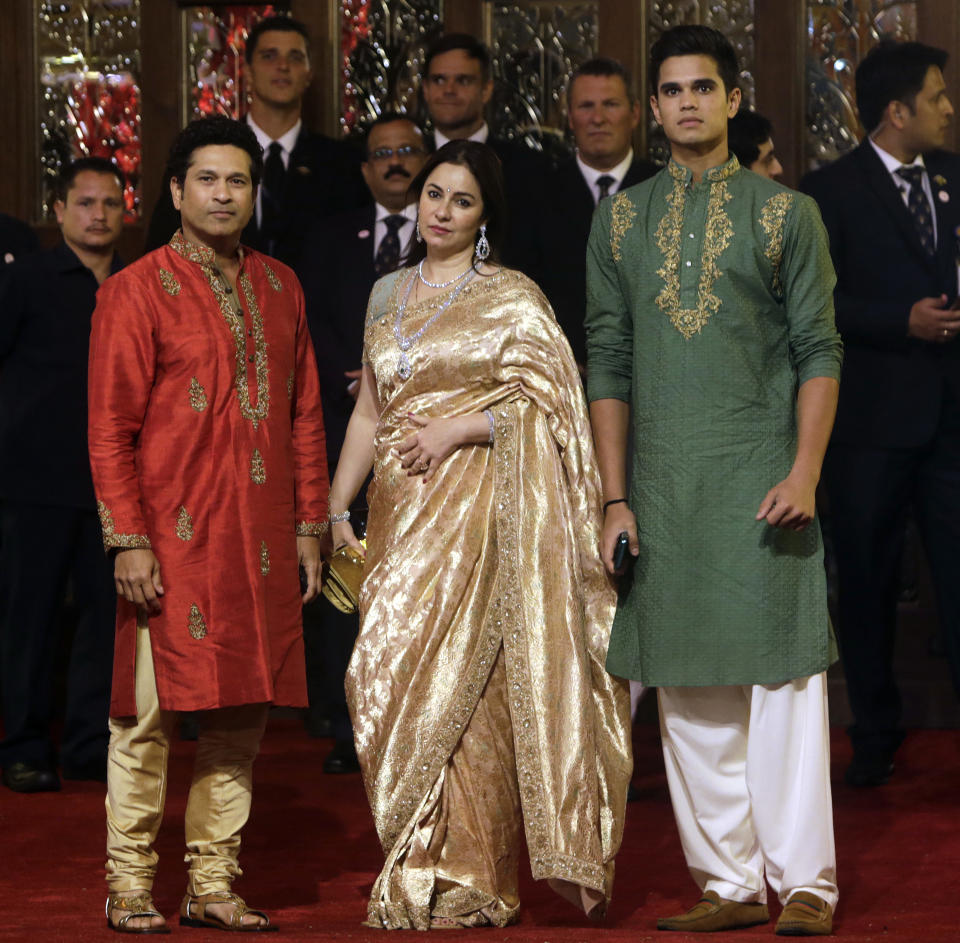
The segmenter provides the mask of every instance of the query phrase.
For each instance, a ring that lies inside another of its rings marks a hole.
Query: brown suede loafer
[[[833,912],[831,906],[820,897],[808,892],[797,892],[791,895],[778,920],[775,929],[776,935],[793,936],[805,936],[828,935],[832,934],[832,920]]]
[[[696,932],[711,932],[744,928],[764,923],[770,919],[767,905],[758,902],[746,903],[721,899],[714,891],[706,891],[698,903],[686,913],[671,917],[658,919],[657,930]]]

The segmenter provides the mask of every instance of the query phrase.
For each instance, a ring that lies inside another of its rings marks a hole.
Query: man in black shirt
[[[0,660],[4,738],[0,745],[3,784],[18,792],[59,790],[55,752],[50,736],[53,671],[60,611],[68,583],[80,615],[70,654],[65,724],[59,753],[65,778],[105,780],[115,603],[112,573],[104,554],[89,467],[86,432],[87,354],[91,319],[98,285],[121,266],[113,249],[121,233],[124,208],[122,175],[112,163],[100,158],[82,158],[64,169],[54,209],[64,239],[53,249],[24,256],[0,273]]]

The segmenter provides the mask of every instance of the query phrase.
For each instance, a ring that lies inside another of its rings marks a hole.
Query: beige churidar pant
[[[112,893],[152,888],[158,857],[153,847],[162,818],[166,793],[169,744],[179,714],[159,708],[148,627],[137,628],[136,675],[137,718],[110,719],[106,807],[107,823],[107,883]],[[268,704],[253,704],[203,712],[199,717],[199,732],[193,776],[185,814],[186,862],[189,866],[188,893],[194,896],[230,889],[233,880],[242,874],[238,862],[241,829],[250,816],[252,767],[266,723]]]
[[[658,692],[664,757],[672,803],[688,867],[701,890],[714,890],[721,898],[743,902],[766,901],[766,880],[783,903],[797,890],[818,895],[834,907],[838,898],[830,778],[829,731],[825,673],[776,685],[659,688]]]

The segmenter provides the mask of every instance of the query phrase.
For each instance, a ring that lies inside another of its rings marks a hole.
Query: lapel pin
[[[940,190],[938,193],[938,199],[943,203],[948,203],[950,199],[948,192],[944,190]]]
[[[933,177],[934,183],[939,187],[943,187],[947,184],[946,178],[942,175],[938,174]]]
[[[307,176],[311,174],[311,170],[309,166],[301,165],[296,166],[296,172],[302,176]]]
[[[370,234],[370,229],[361,229],[357,234],[358,239],[365,239],[369,238]]]

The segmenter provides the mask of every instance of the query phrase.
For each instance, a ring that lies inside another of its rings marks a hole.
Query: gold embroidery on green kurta
[[[282,283],[271,267],[264,262],[263,265],[268,282],[273,290],[277,292],[282,292]]]
[[[177,537],[186,542],[191,540],[194,535],[193,521],[191,516],[184,506],[180,506],[175,529]]]
[[[192,604],[190,610],[188,624],[190,635],[197,640],[203,639],[207,633],[207,627],[205,621],[199,608],[196,604]]]
[[[197,412],[202,412],[207,408],[208,402],[205,391],[202,385],[195,376],[191,378],[189,392],[190,404],[193,410]]]
[[[716,279],[722,275],[716,261],[729,244],[733,234],[732,224],[723,206],[731,199],[725,177],[714,178],[710,183],[706,223],[700,262],[700,274],[696,308],[682,309],[680,289],[681,252],[686,184],[684,178],[674,175],[674,186],[667,198],[669,209],[658,225],[656,236],[657,244],[664,256],[664,263],[656,272],[664,280],[664,287],[656,298],[657,304],[669,317],[675,328],[687,339],[700,332],[709,319],[722,305],[721,299],[712,292]]]
[[[116,532],[114,520],[111,512],[104,502],[98,500],[97,507],[102,529],[104,546],[108,549],[114,548],[137,549],[151,549],[150,539],[145,535],[137,535],[121,534]]]
[[[181,286],[173,273],[161,267],[159,270],[159,279],[162,287],[168,294],[175,297],[181,292]]]
[[[286,382],[286,386],[288,399],[292,400],[295,387],[295,370],[291,369]]]
[[[265,465],[260,450],[255,448],[251,459],[249,472],[251,480],[256,484],[264,484],[266,480]]]
[[[794,201],[794,196],[790,193],[778,193],[767,200],[763,205],[759,221],[767,237],[767,243],[765,249],[765,255],[773,267],[772,287],[775,294],[782,297],[783,289],[780,277],[780,269],[782,260],[784,231],[786,217]]]
[[[624,236],[632,226],[636,216],[636,211],[625,191],[615,195],[612,199],[612,207],[610,243],[613,261],[621,261],[621,243]]]
[[[269,552],[266,541],[261,541],[260,550],[260,571],[263,576],[269,575],[270,570],[270,559]]]

